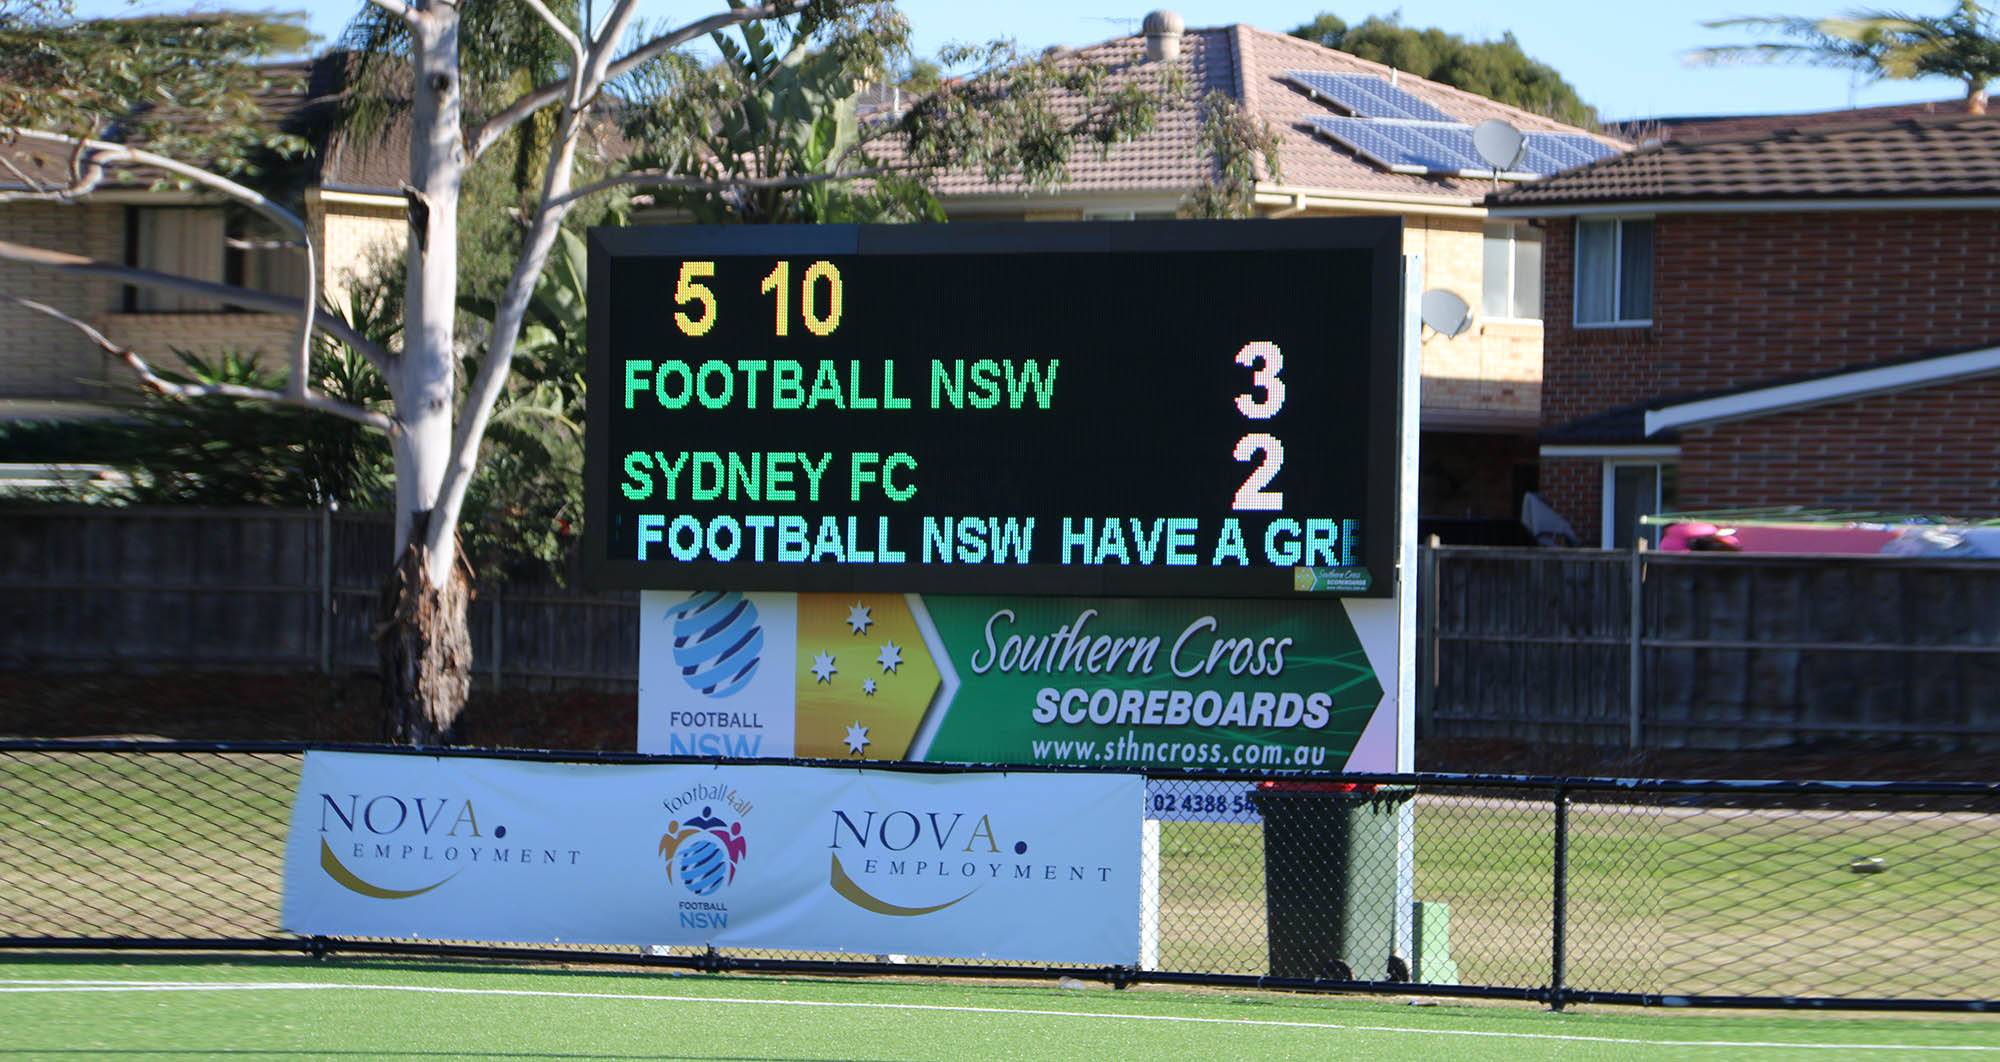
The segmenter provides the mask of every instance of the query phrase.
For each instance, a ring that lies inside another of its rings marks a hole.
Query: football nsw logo
[[[673,661],[687,685],[706,698],[727,699],[747,686],[757,672],[765,639],[755,604],[738,592],[700,592],[670,609],[664,619],[671,625]]]
[[[710,897],[734,880],[738,867],[747,854],[747,841],[740,821],[728,822],[714,815],[712,806],[703,806],[700,814],[684,821],[672,820],[659,843],[658,852],[665,864],[668,877],[697,897]]]

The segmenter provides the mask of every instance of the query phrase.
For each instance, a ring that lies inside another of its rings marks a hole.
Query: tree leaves
[[[1597,113],[1555,69],[1526,55],[1510,31],[1495,41],[1474,41],[1438,28],[1418,29],[1402,25],[1399,15],[1373,16],[1352,27],[1330,12],[1291,30],[1291,35],[1587,129],[1596,125]]]

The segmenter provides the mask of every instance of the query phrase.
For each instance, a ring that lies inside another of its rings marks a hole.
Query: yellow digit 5
[[[700,303],[704,309],[698,319],[683,311],[677,311],[674,316],[677,325],[685,336],[698,337],[705,335],[714,325],[718,312],[718,304],[712,289],[697,281],[701,278],[715,276],[715,263],[711,261],[683,261],[675,294],[676,304]]]

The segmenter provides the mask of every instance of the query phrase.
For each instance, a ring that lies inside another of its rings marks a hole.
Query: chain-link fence
[[[1278,987],[1369,988],[1438,995],[1486,995],[1545,1001],[1991,1009],[2000,998],[2000,786],[1971,784],[1745,783],[1441,776],[1344,776],[1343,784],[1220,772],[1174,772],[1149,779],[1138,967],[1062,972],[1108,979]],[[727,969],[903,970],[900,961],[748,950],[673,955],[656,949],[523,948],[476,942],[300,939],[278,928],[285,834],[303,747],[0,741],[0,946],[19,948],[197,947],[553,956]],[[940,972],[1044,977],[1048,966],[911,958]],[[573,762],[658,762],[630,756],[530,754]]]

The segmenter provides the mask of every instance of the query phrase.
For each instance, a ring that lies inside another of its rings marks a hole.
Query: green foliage
[[[0,124],[83,137],[99,136],[115,122],[120,139],[166,155],[198,160],[217,173],[254,176],[275,155],[291,155],[304,147],[300,141],[275,129],[265,117],[259,95],[282,87],[279,75],[253,61],[302,51],[312,42],[303,13],[198,13],[110,18],[77,18],[70,3],[53,0],[0,0]]]
[[[686,53],[668,55],[636,72],[623,82],[625,136],[641,148],[629,167],[709,183],[704,189],[657,188],[656,201],[689,209],[698,220],[760,222],[944,220],[928,185],[940,172],[972,170],[1041,187],[1062,182],[1071,152],[1081,144],[1103,150],[1151,130],[1159,112],[1179,98],[1184,80],[1176,70],[1115,71],[1059,51],[1023,58],[1008,42],[946,49],[935,62],[909,56],[907,24],[890,3],[823,3],[793,20],[748,25],[713,38],[722,60],[706,64]],[[863,116],[859,104],[867,85],[895,84],[918,97],[902,112]],[[796,187],[744,187],[773,179],[807,179]]]
[[[1709,28],[1729,28],[1776,36],[1780,40],[1709,47],[1694,52],[1695,60],[1712,64],[1735,62],[1794,62],[1854,70],[1874,79],[1950,78],[1965,85],[1969,111],[1984,113],[1986,86],[2000,74],[2000,23],[1991,9],[1973,0],[1961,0],[1944,16],[1920,16],[1885,10],[1854,11],[1837,17],[1781,16],[1740,17],[1703,23]]]
[[[1574,125],[1590,128],[1598,122],[1595,109],[1584,103],[1574,87],[1553,68],[1526,55],[1510,31],[1497,40],[1474,41],[1436,27],[1419,29],[1402,25],[1400,15],[1371,16],[1353,27],[1333,14],[1325,13],[1291,31],[1291,35]]]
[[[1214,171],[1183,205],[1180,216],[1195,218],[1246,218],[1254,215],[1254,196],[1261,157],[1265,174],[1272,182],[1282,181],[1278,153],[1280,144],[1276,133],[1266,120],[1250,115],[1231,94],[1213,91],[1201,101],[1200,138],[1203,149],[1214,162]]]
[[[482,447],[479,473],[468,492],[464,533],[467,550],[475,558],[510,563],[538,560],[558,576],[575,527],[581,521],[587,344],[587,248],[581,235],[563,230],[535,289],[518,339],[507,393],[496,406]],[[465,296],[460,307],[488,324],[498,315],[491,300]],[[460,376],[469,380],[476,367],[470,357]]]
[[[690,189],[660,188],[654,201],[688,210],[698,221],[766,223],[943,220],[940,207],[922,184],[893,173],[862,182],[828,179],[793,187],[744,187],[746,182],[770,176],[828,178],[858,169],[872,169],[859,114],[860,95],[872,73],[892,67],[905,47],[907,26],[888,4],[857,5],[834,18],[806,14],[795,23],[745,23],[732,34],[712,34],[721,61],[704,65],[685,53],[669,54],[635,72],[622,83],[624,135],[640,147],[626,166],[709,182],[713,187]]]

